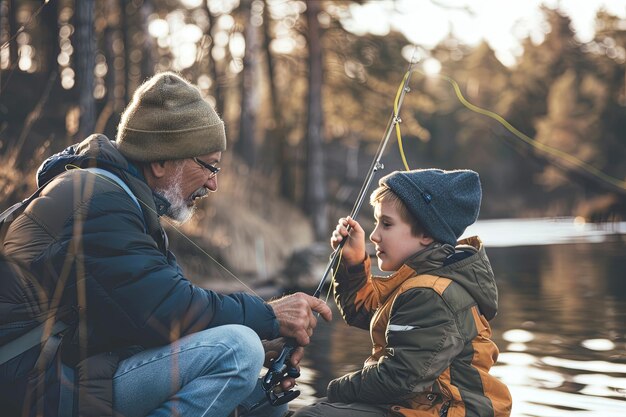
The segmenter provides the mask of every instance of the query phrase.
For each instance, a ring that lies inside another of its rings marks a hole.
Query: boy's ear
[[[427,246],[434,242],[434,241],[433,237],[427,235],[423,233],[422,233],[419,238],[420,242],[423,246]]]

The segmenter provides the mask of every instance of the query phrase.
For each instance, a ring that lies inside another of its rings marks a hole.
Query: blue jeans
[[[258,336],[250,328],[239,325],[224,325],[186,336],[170,345],[147,350],[120,362],[113,379],[113,401],[115,409],[125,417],[154,417],[177,416],[193,417],[208,416],[228,416],[240,403],[255,404],[263,398],[264,394],[258,382],[258,377],[264,361],[264,351]],[[286,413],[287,407],[275,407],[265,404],[246,416],[279,417]]]

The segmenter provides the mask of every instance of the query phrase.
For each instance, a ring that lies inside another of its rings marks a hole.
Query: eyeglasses
[[[214,177],[220,172],[221,168],[215,166],[207,163],[203,161],[196,157],[192,159],[203,168],[207,169],[210,173],[208,178],[210,179]]]

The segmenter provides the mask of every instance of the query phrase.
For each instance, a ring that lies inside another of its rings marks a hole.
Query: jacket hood
[[[40,187],[55,177],[71,169],[97,167],[106,169],[124,180],[136,196],[145,203],[153,200],[154,205],[152,209],[159,217],[167,212],[171,204],[165,197],[149,188],[143,175],[138,168],[126,159],[119,151],[115,142],[100,134],[93,134],[81,142],[73,145],[58,153],[46,159],[38,169],[37,174],[37,186]]]
[[[459,241],[456,247],[446,244],[435,243],[408,260],[406,264],[418,274],[428,274],[441,276],[452,280],[460,284],[476,301],[482,314],[490,321],[497,313],[498,293],[494,274],[480,238],[475,236]]]
[[[124,181],[138,200],[144,204],[146,208],[143,212],[145,221],[149,232],[158,243],[162,240],[162,230],[157,218],[167,212],[170,206],[169,201],[163,196],[153,191],[147,184],[143,175],[136,166],[126,159],[118,150],[115,142],[100,134],[94,134],[77,144],[71,146],[45,160],[37,171],[37,186],[40,187],[52,179],[71,169],[97,167],[105,169],[113,173]]]
[[[70,169],[78,167],[83,168],[93,167],[97,166],[110,169],[112,171],[125,171],[136,177],[141,177],[138,170],[126,160],[122,154],[118,151],[114,141],[109,140],[105,135],[95,134],[90,136],[81,142],[73,145],[58,153],[53,155],[45,160],[39,168],[37,172],[37,186],[39,187],[58,175]]]

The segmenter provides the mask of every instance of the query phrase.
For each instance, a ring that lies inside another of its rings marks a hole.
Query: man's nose
[[[207,180],[205,184],[205,187],[211,192],[216,192],[218,189],[218,183],[217,176],[214,176],[214,177]]]

